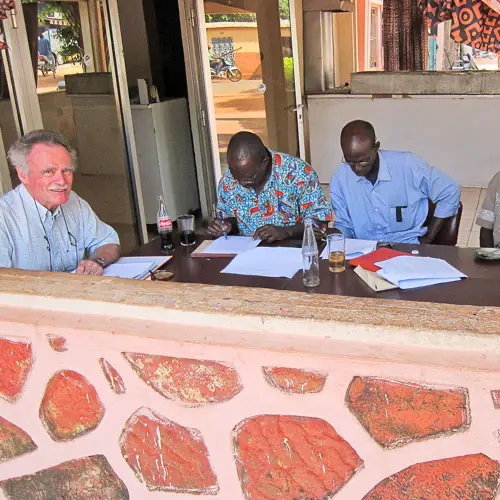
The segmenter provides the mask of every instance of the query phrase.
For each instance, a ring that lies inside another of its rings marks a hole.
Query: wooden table
[[[313,294],[317,293],[361,297],[372,297],[382,299],[395,299],[411,301],[445,303],[461,305],[500,306],[500,261],[486,261],[475,259],[474,249],[432,245],[418,245],[398,244],[393,247],[398,250],[409,252],[417,248],[422,256],[442,258],[468,276],[466,280],[409,290],[396,289],[378,293],[371,290],[353,271],[353,267],[346,263],[346,271],[338,274],[329,272],[327,260],[321,260],[320,265],[321,284],[317,287],[309,289],[303,286],[301,272],[297,273],[293,279],[271,278],[225,274],[221,274],[221,270],[228,265],[231,259],[221,258],[191,258],[190,254],[205,238],[197,237],[196,245],[189,247],[182,247],[177,239],[174,257],[164,268],[174,273],[173,281],[179,282],[229,286],[241,286],[307,292]],[[131,255],[161,255],[159,237],[134,251]],[[280,246],[290,246],[301,247],[301,241],[280,242]]]

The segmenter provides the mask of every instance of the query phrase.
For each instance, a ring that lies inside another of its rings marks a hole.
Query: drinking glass
[[[194,219],[194,215],[182,215],[177,218],[177,222],[180,234],[180,239],[181,245],[185,246],[189,246],[195,244]]]
[[[327,240],[328,249],[329,267],[329,271],[335,273],[339,273],[345,271],[345,238],[343,234],[339,233],[335,233],[328,235]]]

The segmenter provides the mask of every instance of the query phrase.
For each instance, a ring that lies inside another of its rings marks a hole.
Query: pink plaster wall
[[[118,441],[126,421],[139,407],[146,406],[181,425],[198,429],[203,435],[220,488],[217,498],[228,500],[242,500],[243,496],[233,457],[231,437],[232,430],[239,422],[254,415],[269,414],[310,416],[325,419],[353,447],[364,461],[364,467],[336,494],[335,499],[350,500],[360,499],[381,480],[415,463],[468,454],[483,453],[495,460],[500,460],[500,411],[493,408],[490,390],[500,389],[500,375],[494,372],[469,371],[404,364],[315,356],[184,343],[93,331],[29,326],[23,324],[0,322],[0,336],[33,342],[34,364],[23,393],[15,404],[0,399],[0,415],[24,429],[38,445],[38,450],[0,465],[0,480],[35,472],[69,460],[95,454],[104,454],[117,474],[126,484],[132,499],[143,500],[164,498],[185,500],[191,495],[148,491],[145,485],[140,483],[121,455]],[[372,439],[350,412],[344,402],[347,388],[354,376],[372,376],[424,384],[437,388],[466,387],[469,391],[471,414],[471,427],[465,432],[410,444],[399,449],[385,450]],[[148,387],[134,372],[122,355],[121,351],[128,351],[225,362],[235,367],[241,378],[243,390],[228,402],[195,408],[189,408],[168,400]],[[85,376],[95,387],[107,412],[97,429],[70,442],[56,443],[48,436],[37,414],[47,381],[57,371],[62,369],[73,369]],[[327,372],[329,376],[323,391],[317,394],[287,395],[268,385],[262,373],[262,366],[280,366]],[[102,356],[118,370],[126,386],[126,393],[118,396],[110,389],[98,361]],[[46,334],[62,335],[67,339],[67,352],[57,353],[48,344]]]

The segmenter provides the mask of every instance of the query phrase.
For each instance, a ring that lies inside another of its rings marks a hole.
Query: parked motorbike
[[[211,78],[213,79],[217,77],[223,78],[225,77],[233,82],[239,82],[242,78],[242,74],[239,68],[225,57],[236,51],[233,50],[213,59],[210,63],[210,68]]]
[[[54,79],[56,76],[56,65],[53,57],[51,62],[48,58],[40,55],[38,56],[37,67],[40,72],[41,70],[41,72],[43,76],[47,76],[50,72],[52,72]]]

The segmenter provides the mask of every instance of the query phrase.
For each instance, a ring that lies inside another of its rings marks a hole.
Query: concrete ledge
[[[500,371],[500,308],[464,306],[355,298],[237,287],[224,287],[193,284],[142,282],[112,278],[80,277],[56,273],[38,273],[15,270],[1,270],[0,275],[0,320],[12,322],[100,331],[111,331],[122,334],[214,345],[223,345],[309,354],[359,357]]]
[[[351,88],[353,94],[380,94],[393,95],[402,94],[451,95],[477,95],[486,94],[491,95],[500,94],[500,73],[493,71],[470,71],[462,72],[458,71],[436,72],[423,71],[421,72],[364,72],[351,74]]]

